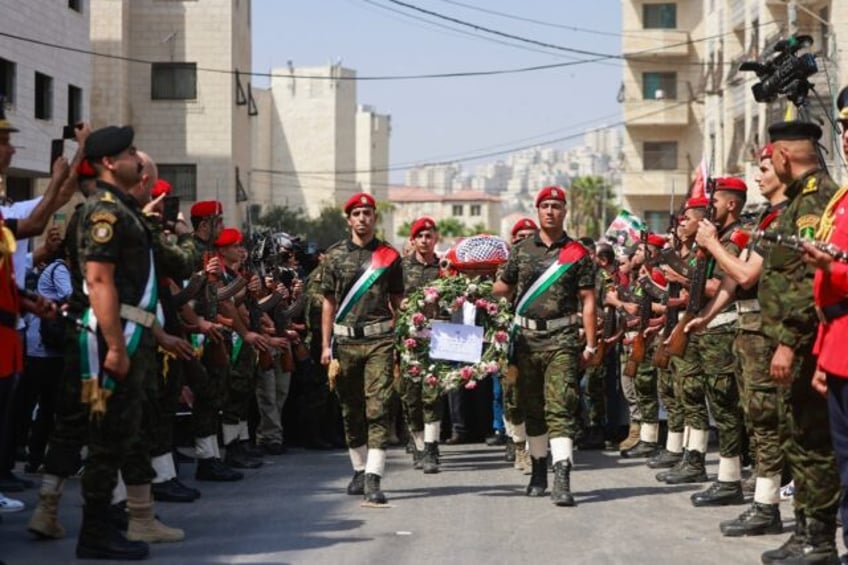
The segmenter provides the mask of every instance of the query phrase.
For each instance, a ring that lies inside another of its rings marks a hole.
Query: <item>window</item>
[[[644,142],[643,149],[643,170],[677,170],[677,142]]]
[[[677,100],[677,80],[675,72],[646,72],[642,74],[643,92],[643,99],[647,100],[664,99]]]
[[[191,100],[196,99],[196,63],[153,63],[151,74],[151,97],[155,100]]]
[[[660,233],[664,233],[668,230],[669,222],[669,211],[645,211],[643,216],[648,229],[651,232]]]
[[[68,110],[67,114],[68,124],[75,124],[82,121],[82,89],[72,85],[68,85]]]
[[[68,6],[70,9],[81,13],[82,11],[82,0],[68,0]]]
[[[10,104],[14,103],[15,97],[15,88],[16,64],[5,59],[0,58],[0,94],[5,100],[5,102]]]
[[[49,121],[52,117],[52,78],[41,73],[35,72],[35,118]]]
[[[676,20],[676,3],[659,3],[657,4],[647,4],[643,5],[643,29],[676,29],[677,25]]]
[[[475,204],[470,206],[470,216],[480,216],[481,214],[481,205]]]
[[[172,195],[179,196],[182,201],[194,201],[197,197],[197,168],[195,164],[158,164],[160,178],[166,180],[172,185],[173,189]]]
[[[452,208],[452,215],[455,216],[462,216],[463,214],[463,206],[461,205],[453,205]]]

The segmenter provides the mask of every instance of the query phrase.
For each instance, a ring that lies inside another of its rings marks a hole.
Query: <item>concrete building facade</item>
[[[251,0],[206,0],[202,2],[165,2],[157,0],[91,0],[91,47],[93,51],[125,58],[121,60],[94,56],[91,119],[94,127],[110,124],[132,124],[136,132],[135,144],[150,154],[159,166],[159,174],[173,185],[185,211],[197,200],[216,199],[223,201],[226,223],[240,225],[244,218],[244,197],[248,195],[251,164],[251,123],[256,106],[250,91],[250,76],[237,74],[251,70]],[[154,64],[135,62],[125,59],[150,61]]]

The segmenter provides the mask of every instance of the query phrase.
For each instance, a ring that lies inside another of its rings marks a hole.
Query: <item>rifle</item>
[[[667,369],[670,359],[670,354],[667,347],[663,343],[671,334],[678,322],[679,316],[679,306],[669,306],[670,300],[679,298],[682,287],[681,283],[673,282],[669,282],[668,287],[668,293],[665,301],[666,309],[666,317],[661,334],[662,338],[660,343],[655,351],[652,362],[655,367],[662,369]]]
[[[687,324],[699,314],[704,298],[710,260],[703,249],[699,248],[696,252],[696,263],[692,271],[692,275],[690,279],[689,300],[684,314],[680,319],[668,338],[668,344],[666,348],[669,355],[683,357],[688,343],[688,334],[684,331]],[[710,178],[707,182],[710,192],[710,196],[705,218],[710,222],[715,223],[714,179]]]
[[[624,376],[631,378],[635,377],[639,364],[645,361],[647,345],[644,332],[647,327],[650,320],[651,308],[651,298],[645,286],[650,283],[643,278],[638,282],[642,287],[642,294],[639,300],[638,314],[639,318],[639,322],[637,328],[637,333],[633,340],[631,347],[631,351],[624,368],[623,372]]]
[[[248,327],[250,331],[257,333],[262,333],[262,311],[259,305],[259,300],[261,297],[261,287],[258,291],[249,291],[243,300],[248,311]],[[249,251],[244,261],[242,276],[249,281],[254,274],[260,277],[260,281],[264,279],[261,272],[254,263],[252,259],[252,255]],[[258,365],[261,370],[266,371],[273,366],[273,359],[269,351],[258,350]]]
[[[208,321],[213,323],[217,322],[219,318],[218,303],[218,295],[220,283],[218,275],[206,272],[206,284],[204,289],[205,307],[204,316]],[[228,356],[226,346],[222,343],[216,343],[208,340],[206,348],[209,352],[211,364],[217,367],[225,367],[228,363]],[[203,256],[204,270],[209,261],[214,257],[214,253],[208,252],[204,252]]]
[[[768,232],[761,230],[754,231],[754,237],[757,241],[761,239],[776,245],[800,252],[804,252],[804,243],[809,244],[818,250],[831,256],[836,261],[844,263],[848,263],[848,251],[838,248],[832,244],[816,240],[807,240],[793,235],[787,236],[772,232]]]
[[[600,367],[603,363],[604,358],[606,354],[607,344],[607,340],[615,334],[617,318],[617,312],[614,306],[608,305],[604,307],[601,337],[597,344],[597,350],[588,364],[589,367]],[[609,283],[603,287],[606,291],[615,285]]]

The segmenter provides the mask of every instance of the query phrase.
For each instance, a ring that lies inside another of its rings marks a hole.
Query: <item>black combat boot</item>
[[[720,506],[738,504],[744,504],[744,497],[742,491],[741,481],[716,481],[705,490],[691,495],[690,499],[693,505],[697,507],[710,506]]]
[[[366,502],[374,504],[387,504],[387,499],[385,495],[381,490],[381,476],[373,473],[366,473],[364,479],[364,497]]]
[[[194,502],[198,497],[193,490],[190,490],[176,480],[176,478],[171,479],[160,483],[154,483],[150,486],[154,501],[189,503]]]
[[[705,454],[695,450],[687,451],[683,459],[683,465],[678,469],[671,470],[665,477],[666,484],[678,484],[704,482],[708,480],[705,468]]]
[[[356,470],[353,476],[347,487],[347,495],[364,495],[364,488],[365,474],[364,470]]]
[[[261,447],[257,446],[251,444],[249,440],[240,440],[238,443],[243,453],[250,458],[260,460],[258,461],[263,462],[264,455],[264,451]]]
[[[647,442],[640,440],[637,444],[627,449],[621,450],[620,455],[624,458],[632,458],[653,457],[656,453],[658,449],[658,446],[656,442]]]
[[[554,477],[553,486],[551,494],[552,502],[557,506],[575,506],[575,501],[570,489],[570,478],[571,462],[566,460],[555,463],[553,467]]]
[[[836,548],[835,537],[836,526],[835,521],[829,524],[809,517],[807,521],[805,542],[801,547],[799,555],[793,555],[781,560],[774,560],[770,563],[785,565],[803,565],[814,564],[839,565],[840,561]]]
[[[117,530],[125,532],[128,528],[129,518],[127,511],[127,501],[125,500],[114,504],[110,504],[109,509],[109,517],[112,524]]]
[[[531,458],[532,471],[530,481],[526,489],[527,496],[536,497],[544,496],[546,490],[548,485],[547,476],[547,457],[540,458]]]
[[[236,440],[226,446],[226,453],[224,461],[229,467],[237,469],[255,469],[263,466],[263,461],[259,459],[254,459],[247,454],[240,443]]]
[[[195,479],[201,481],[227,482],[236,481],[243,479],[243,474],[230,468],[219,459],[215,458],[199,459],[198,461],[195,475]]]
[[[122,533],[114,527],[110,518],[108,505],[97,506],[86,503],[83,510],[83,520],[76,549],[76,557],[82,559],[138,560],[147,559],[149,552],[149,547],[147,543],[130,541],[126,539]]]
[[[654,469],[667,468],[669,469],[674,467],[682,460],[683,456],[682,452],[675,453],[663,448],[655,456],[648,460],[647,465],[650,468]]]
[[[585,434],[578,443],[578,448],[584,450],[602,450],[605,446],[605,437],[603,428],[599,426],[590,426]]]
[[[506,442],[505,447],[505,451],[504,460],[507,462],[514,463],[516,456],[515,444],[511,437],[508,436]]]
[[[413,444],[412,450],[413,468],[417,470],[422,470],[422,460],[424,456],[424,451],[419,451]]]
[[[673,472],[678,472],[682,469],[686,462],[686,456],[687,450],[684,449],[678,462],[671,468],[661,471],[654,476],[658,482],[665,482],[667,476]]]
[[[720,530],[724,536],[732,537],[751,536],[781,533],[783,528],[778,504],[763,504],[755,502],[749,508],[735,519],[721,522]]]
[[[439,472],[439,461],[437,453],[437,445],[434,441],[429,443],[425,443],[425,447],[423,453],[421,461],[422,469],[425,474],[433,474]]]
[[[795,510],[795,528],[793,534],[777,549],[767,551],[761,554],[761,560],[763,564],[768,564],[775,563],[802,556],[802,550],[806,543],[807,529],[807,524],[806,517],[803,510]]]

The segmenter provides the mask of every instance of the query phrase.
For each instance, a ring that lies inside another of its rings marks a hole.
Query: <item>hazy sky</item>
[[[621,65],[614,60],[549,70],[490,77],[454,78],[405,81],[357,82],[357,100],[392,116],[390,163],[396,165],[469,156],[577,134],[590,127],[619,121],[621,107],[615,100],[621,80]],[[264,73],[291,60],[295,66],[326,65],[339,59],[362,76],[418,74],[506,69],[564,62],[588,56],[528,45],[484,34],[410,10],[386,0],[253,0],[253,70]],[[511,34],[561,46],[605,53],[620,53],[620,0],[403,0],[407,3]],[[542,25],[460,7],[458,3],[549,23]],[[266,79],[253,79],[256,85],[267,86]],[[403,172],[395,172],[391,180],[402,180]],[[577,31],[569,27],[585,28],[603,33]],[[556,144],[561,147],[572,145],[580,139]],[[438,26],[453,27],[464,31],[451,31]],[[474,163],[463,163],[468,171]]]

